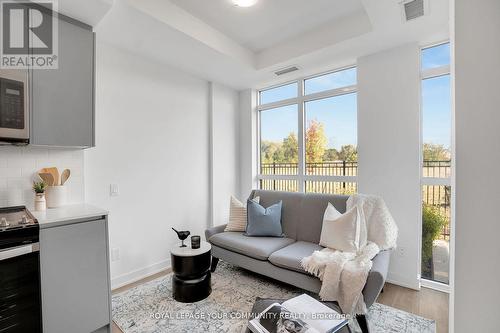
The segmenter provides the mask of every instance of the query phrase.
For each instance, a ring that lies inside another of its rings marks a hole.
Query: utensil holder
[[[67,190],[66,186],[61,185],[59,186],[47,186],[46,191],[46,202],[47,208],[55,208],[63,206],[66,204],[67,196]]]

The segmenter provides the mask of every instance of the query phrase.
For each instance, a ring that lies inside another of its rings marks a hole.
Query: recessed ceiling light
[[[243,7],[250,7],[254,5],[259,1],[257,0],[232,0],[232,1],[236,6]]]

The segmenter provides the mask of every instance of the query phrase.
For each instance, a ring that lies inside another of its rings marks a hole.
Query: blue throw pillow
[[[248,236],[261,236],[282,237],[284,236],[282,230],[281,221],[282,201],[265,208],[255,201],[249,200],[247,202],[247,223],[245,235]]]

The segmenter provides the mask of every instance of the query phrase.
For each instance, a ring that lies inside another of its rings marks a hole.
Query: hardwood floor
[[[449,295],[445,293],[426,288],[422,288],[418,291],[390,284],[387,283],[384,288],[384,292],[378,297],[377,302],[386,305],[427,318],[432,319],[436,321],[437,330],[436,333],[448,333],[448,323]]]
[[[435,320],[437,328],[436,333],[448,333],[448,294],[437,291],[431,289],[423,288],[419,291],[413,290],[387,283],[384,288],[384,292],[378,297],[377,302],[386,305],[427,318]],[[121,292],[152,280],[164,275],[170,273],[170,270],[166,270],[126,286],[113,290],[113,294]],[[123,333],[113,321],[112,333]]]

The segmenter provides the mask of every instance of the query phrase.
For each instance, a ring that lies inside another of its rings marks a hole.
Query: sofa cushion
[[[283,232],[286,237],[296,239],[297,233],[297,226],[299,218],[297,207],[299,207],[303,197],[303,193],[297,193],[273,191],[259,190],[254,190],[251,195],[250,198],[260,197],[260,204],[265,207],[267,207],[279,201],[282,201],[282,210],[281,223]]]
[[[263,190],[253,190],[249,198],[251,199],[259,195],[260,199],[260,204],[266,207],[275,203],[281,200],[283,205],[282,214],[282,226],[285,236],[300,241],[319,243],[323,220],[323,216],[329,202],[341,213],[346,212],[346,202],[349,197],[344,195],[319,194],[311,193],[307,193],[309,194]]]
[[[357,252],[366,245],[367,239],[366,223],[363,210],[359,206],[355,206],[345,213],[341,214],[329,203],[325,213],[325,217],[323,223],[320,242],[318,243],[322,246],[346,252],[356,253]]]
[[[282,200],[266,208],[257,203],[252,200],[247,200],[247,212],[248,220],[245,233],[245,236],[284,237],[281,225]]]
[[[315,243],[319,243],[323,221],[324,213],[329,203],[330,203],[335,207],[338,212],[343,213],[346,211],[346,204],[348,196],[321,194],[309,193],[311,194],[305,194],[301,205],[299,208],[300,220],[297,229],[297,236],[296,240],[305,241]]]
[[[246,230],[247,222],[247,205],[241,202],[232,195],[230,198],[230,203],[229,222],[224,230],[225,232],[230,231],[243,232]],[[252,199],[254,202],[259,203],[260,198],[258,197]]]
[[[222,233],[216,234],[209,238],[209,242],[219,247],[239,253],[260,260],[267,260],[272,253],[295,242],[295,240],[288,238],[266,237],[249,237],[240,232],[224,232]]]
[[[303,258],[311,255],[314,251],[323,249],[323,247],[317,244],[308,242],[298,241],[281,249],[271,254],[269,261],[273,264],[280,267],[292,270],[303,273],[306,273],[302,267],[300,262]]]

